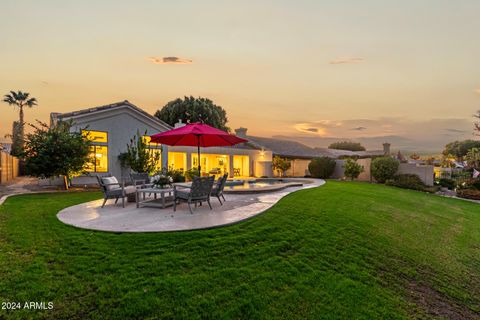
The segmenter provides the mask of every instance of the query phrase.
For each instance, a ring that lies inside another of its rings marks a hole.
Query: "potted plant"
[[[163,173],[159,173],[151,178],[151,182],[153,183],[154,187],[163,189],[166,188],[170,187],[173,182],[173,178],[170,176]]]

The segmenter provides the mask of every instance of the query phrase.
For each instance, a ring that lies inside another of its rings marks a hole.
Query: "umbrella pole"
[[[200,136],[197,136],[197,144],[198,160],[198,166],[199,176],[201,176],[201,170],[200,153]]]

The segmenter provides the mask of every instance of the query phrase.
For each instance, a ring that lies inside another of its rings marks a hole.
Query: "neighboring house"
[[[10,154],[12,146],[12,143],[8,143],[2,142],[0,144],[0,151],[3,151],[9,154]]]
[[[74,178],[73,183],[82,185],[96,182],[95,175],[112,175],[128,179],[130,171],[122,168],[118,156],[126,150],[127,144],[137,132],[146,136],[172,129],[172,127],[129,102],[125,101],[102,106],[65,113],[51,113],[51,124],[61,121],[73,121],[72,131],[84,131],[92,142],[92,162],[87,165],[86,170],[89,175]],[[201,148],[201,155],[202,173],[221,174],[229,171],[230,177],[263,176],[272,176],[271,166],[272,158],[272,151],[260,149],[248,143],[230,147],[221,147]],[[197,147],[172,147],[152,144],[151,148],[161,153],[161,162],[158,168],[164,168],[168,167],[176,169],[187,170],[198,166]]]

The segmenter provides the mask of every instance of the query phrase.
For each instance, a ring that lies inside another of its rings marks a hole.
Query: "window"
[[[86,168],[85,168],[87,172],[108,172],[108,147],[106,146],[99,146],[93,145],[95,146],[90,146],[90,156],[91,162],[87,163]]]
[[[100,131],[82,130],[82,133],[83,137],[89,140],[93,143],[97,143],[98,142],[103,143],[107,143],[108,141],[108,133],[106,132]]]
[[[161,145],[157,143],[153,142],[151,142],[151,137],[149,136],[143,136],[142,138],[145,144],[147,144],[149,148],[157,148],[161,147]]]
[[[82,130],[82,135],[91,142],[90,151],[90,162],[86,164],[85,169],[88,172],[108,172],[108,133],[106,132],[100,131]]]

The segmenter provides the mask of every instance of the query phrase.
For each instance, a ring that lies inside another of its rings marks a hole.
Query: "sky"
[[[230,127],[247,127],[252,135],[298,137],[314,145],[321,145],[326,138],[345,138],[349,139],[402,137],[416,148],[439,148],[451,140],[473,138],[473,115],[480,107],[480,44],[478,40],[480,0],[402,0],[330,0],[197,1],[189,0],[165,1],[154,0],[120,1],[52,1],[0,0],[0,95],[16,89],[26,91],[39,100],[39,106],[25,111],[27,121],[48,120],[50,112],[66,112],[126,100],[152,113],[173,99],[187,95],[207,97],[226,109]],[[0,137],[11,131],[11,122],[18,117],[17,111],[5,104],[0,104]]]

